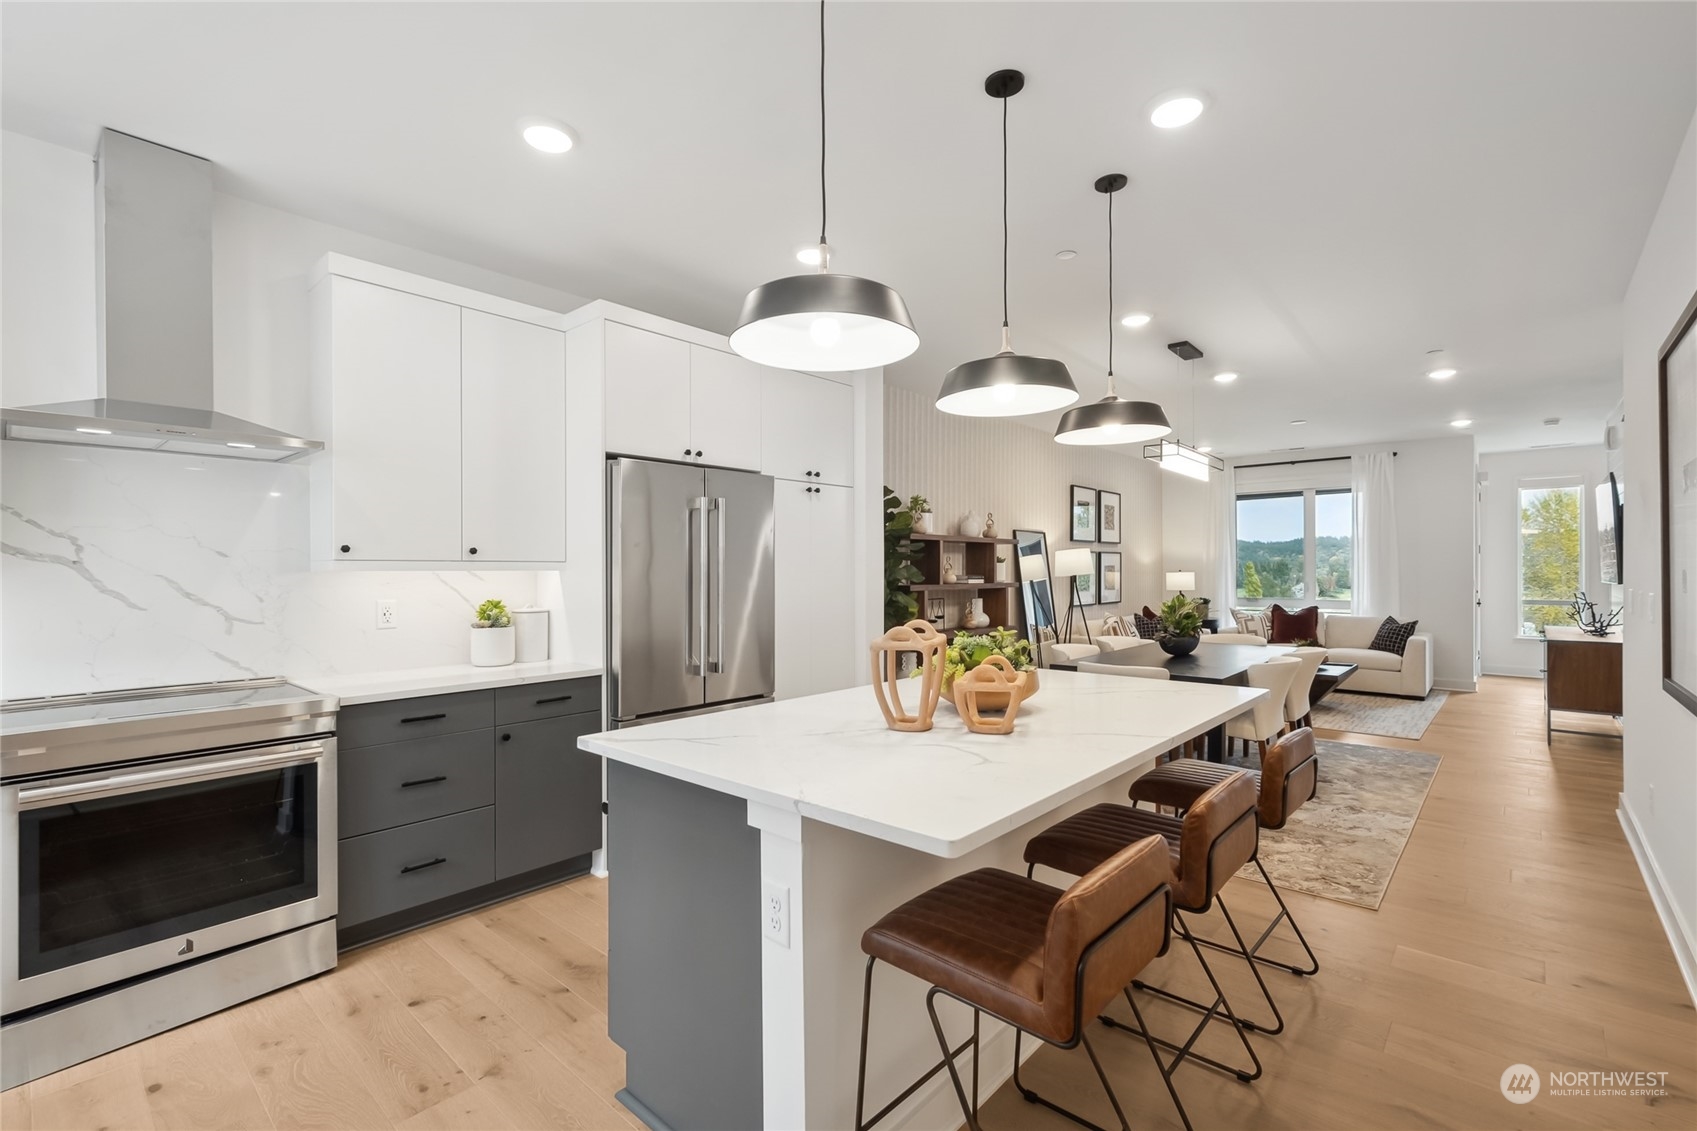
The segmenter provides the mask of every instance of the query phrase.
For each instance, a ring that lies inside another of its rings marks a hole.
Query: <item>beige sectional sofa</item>
[[[1373,650],[1370,646],[1385,617],[1328,613],[1321,616],[1319,643],[1327,649],[1327,663],[1354,663],[1360,668],[1341,685],[1340,690],[1392,695],[1424,699],[1433,687],[1431,636],[1417,632],[1410,637],[1403,655]]]

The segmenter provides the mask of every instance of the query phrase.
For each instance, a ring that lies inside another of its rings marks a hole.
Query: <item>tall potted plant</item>
[[[1175,657],[1189,655],[1199,644],[1205,606],[1201,602],[1185,597],[1181,592],[1162,604],[1157,613],[1157,642],[1166,653]]]
[[[910,538],[913,528],[913,513],[887,485],[884,496],[885,528],[885,630],[904,624],[918,617],[919,609],[918,598],[908,586],[921,580],[923,575],[915,564],[920,554],[920,549]]]

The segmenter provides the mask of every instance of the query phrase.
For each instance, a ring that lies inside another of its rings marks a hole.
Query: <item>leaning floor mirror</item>
[[[1041,656],[1041,644],[1045,637],[1053,640],[1055,629],[1054,605],[1045,531],[1016,530],[1011,533],[1014,539],[1021,600],[1025,625],[1025,634]]]

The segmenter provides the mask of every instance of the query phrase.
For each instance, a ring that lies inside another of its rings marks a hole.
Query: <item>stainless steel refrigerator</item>
[[[773,479],[753,473],[624,458],[608,462],[608,692],[612,724],[618,728],[771,699],[774,685]]]

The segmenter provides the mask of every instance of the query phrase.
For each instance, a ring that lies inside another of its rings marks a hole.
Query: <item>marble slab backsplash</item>
[[[318,572],[309,571],[308,475],[305,466],[9,441],[0,443],[0,692],[4,698],[278,674],[309,682],[313,675],[380,671],[465,663],[471,609],[485,597],[499,597],[513,607],[536,603],[540,575],[534,571]],[[396,599],[398,628],[376,630],[377,599]]]

